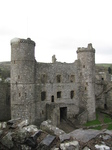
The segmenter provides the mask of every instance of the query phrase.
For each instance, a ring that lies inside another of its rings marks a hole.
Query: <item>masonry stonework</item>
[[[78,54],[78,59],[73,63],[65,63],[57,62],[55,57],[53,57],[52,63],[42,63],[36,62],[35,57],[35,42],[30,39],[22,39],[16,38],[11,41],[11,117],[14,118],[28,119],[30,123],[34,122],[38,123],[44,121],[42,120],[51,119],[54,125],[59,125],[62,119],[69,119],[74,118],[79,115],[85,120],[95,120],[95,88],[94,90],[95,84],[95,50],[90,43],[87,48],[78,48],[77,52]],[[83,116],[80,115],[84,113],[84,117]],[[87,114],[87,117],[85,117],[85,114]]]

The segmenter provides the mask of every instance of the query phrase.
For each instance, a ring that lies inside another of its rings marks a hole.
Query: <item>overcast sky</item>
[[[112,63],[112,0],[0,0],[0,53],[0,61],[10,61],[11,52],[10,47],[10,40],[16,37],[21,38],[25,38],[25,39],[29,37],[36,42],[35,52],[36,60],[39,62],[51,62],[51,57],[55,54],[58,61],[67,62],[74,62],[77,58],[76,51],[78,47],[87,47],[88,43],[92,43],[96,51],[96,63]]]

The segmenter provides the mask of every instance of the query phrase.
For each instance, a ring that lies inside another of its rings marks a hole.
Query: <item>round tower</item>
[[[35,49],[35,42],[30,39],[31,38],[25,39],[23,39],[15,38],[11,40],[11,117],[12,119],[16,118],[27,119],[30,123],[34,122],[35,118],[35,55],[34,57]]]
[[[78,48],[77,52],[78,60],[80,60],[81,64],[81,71],[80,76],[81,74],[82,84],[81,82],[83,89],[83,95],[85,95],[86,106],[84,106],[87,111],[87,117],[88,121],[93,120],[96,118],[95,107],[95,50],[92,46],[92,44],[88,44],[88,47],[86,48]],[[81,98],[84,99],[84,97]]]

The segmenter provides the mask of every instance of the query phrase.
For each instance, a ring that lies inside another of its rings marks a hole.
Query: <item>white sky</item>
[[[88,43],[92,43],[94,48],[96,49],[96,63],[112,63],[112,0],[0,0],[0,57],[0,61],[10,61],[11,52],[10,47],[10,40],[16,37],[21,38],[25,38],[29,37],[36,42],[36,46],[35,50],[36,60],[39,62],[51,62],[52,55],[56,54],[57,61],[68,62],[73,62],[78,58],[76,53],[77,47],[86,47]]]

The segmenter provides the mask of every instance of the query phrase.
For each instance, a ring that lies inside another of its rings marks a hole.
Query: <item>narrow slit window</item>
[[[54,96],[52,94],[51,98],[51,102],[54,102]]]
[[[21,95],[21,93],[19,93],[19,98]]]

